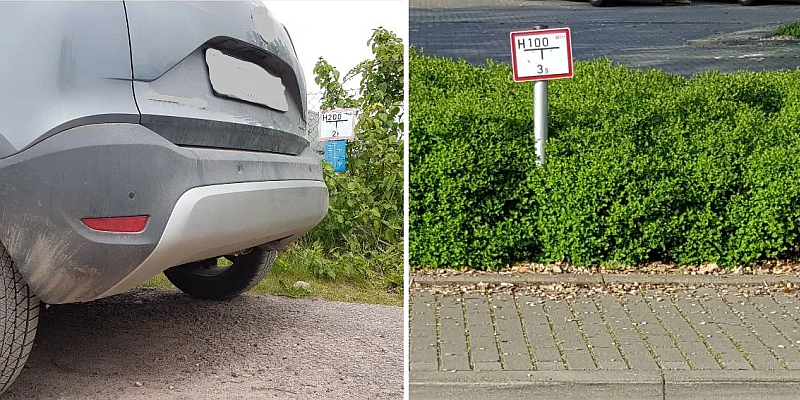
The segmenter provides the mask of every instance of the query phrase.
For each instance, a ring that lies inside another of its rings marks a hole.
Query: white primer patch
[[[142,98],[149,100],[173,103],[176,104],[185,105],[200,109],[206,109],[208,104],[206,100],[201,98],[196,97],[192,98],[188,98],[168,95],[157,93],[153,91],[149,91],[142,94]]]
[[[263,105],[276,110],[284,112],[288,111],[288,102],[286,96],[286,89],[283,85],[280,77],[276,77],[258,65],[231,57],[215,49],[207,49],[205,55],[206,60],[209,70],[209,76],[213,89],[221,95]]]
[[[269,43],[275,40],[277,36],[275,29],[275,25],[274,20],[267,9],[263,7],[256,7],[252,13],[253,22],[256,29],[265,42]]]

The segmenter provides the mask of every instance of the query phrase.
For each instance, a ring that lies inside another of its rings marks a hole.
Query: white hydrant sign
[[[356,118],[357,109],[333,109],[322,111],[319,120],[319,129],[318,140],[323,141],[342,140],[355,139],[354,131],[354,127],[356,123]]]
[[[565,78],[571,78],[573,74],[573,66],[570,28],[558,28],[511,32],[512,62],[514,81],[524,81],[547,80]]]

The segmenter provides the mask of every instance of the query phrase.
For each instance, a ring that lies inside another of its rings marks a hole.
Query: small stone
[[[296,281],[293,286],[297,288],[308,289],[310,288],[310,283],[303,281]]]
[[[174,390],[176,388],[172,385],[170,385],[169,388],[170,390]]]
[[[137,387],[142,387],[143,385],[143,383],[138,381],[137,381],[133,384]]]
[[[720,267],[715,263],[711,263],[701,266],[698,272],[701,274],[710,274],[717,271]]]

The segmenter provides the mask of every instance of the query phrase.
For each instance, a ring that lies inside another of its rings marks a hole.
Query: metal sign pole
[[[540,166],[546,163],[545,145],[548,137],[548,102],[547,81],[534,81],[534,129],[535,139],[536,165]]]
[[[547,80],[534,81],[533,89],[534,91],[534,129],[535,139],[536,165],[539,166],[546,164],[545,144],[548,137],[548,113]],[[548,29],[546,25],[538,25],[533,27],[534,30]]]

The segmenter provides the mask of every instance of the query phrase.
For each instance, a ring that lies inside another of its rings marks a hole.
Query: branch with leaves
[[[403,255],[403,142],[401,138],[403,130],[404,88],[404,44],[394,33],[382,28],[377,28],[367,43],[373,54],[373,58],[361,62],[342,77],[339,71],[322,58],[314,67],[315,81],[324,92],[321,105],[323,109],[338,108],[359,108],[359,120],[354,128],[357,139],[347,144],[347,172],[335,174],[329,163],[324,166],[325,180],[330,192],[329,213],[320,225],[310,233],[309,237],[319,242],[328,253],[362,258],[365,266],[364,274],[381,276],[391,286],[402,287]],[[358,90],[351,94],[344,87],[345,83],[360,77]]]

